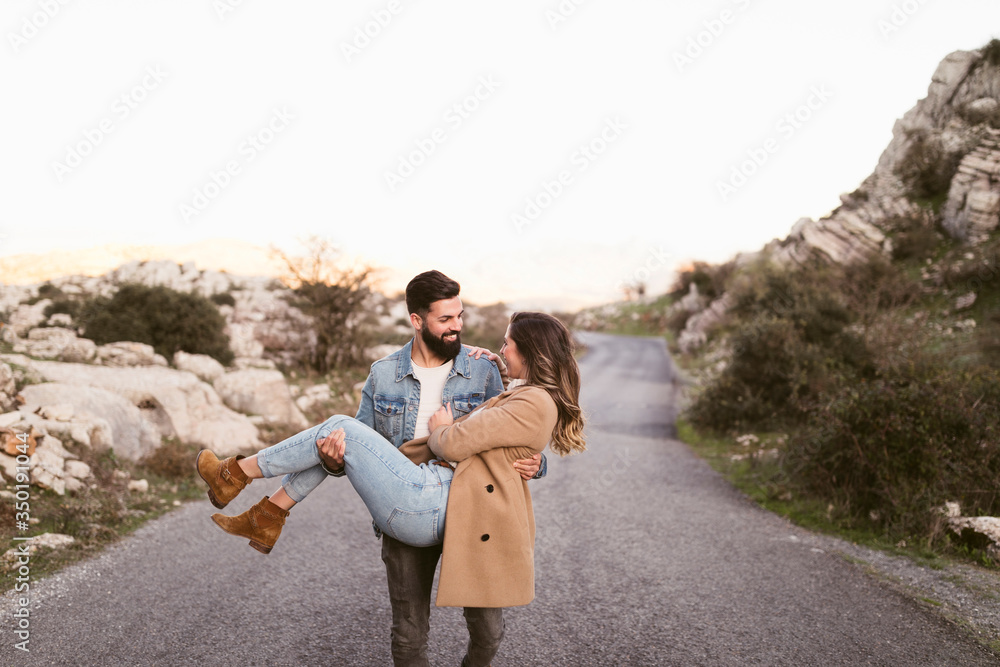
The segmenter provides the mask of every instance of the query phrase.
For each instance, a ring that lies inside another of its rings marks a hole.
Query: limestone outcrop
[[[95,387],[122,396],[139,409],[144,419],[154,425],[161,437],[173,437],[182,441],[214,449],[221,455],[228,455],[247,448],[262,446],[255,426],[247,417],[228,408],[211,386],[203,382],[191,373],[157,366],[120,368],[46,361],[28,361],[30,369],[46,381],[82,387]]]
[[[845,265],[874,254],[892,252],[892,233],[917,227],[933,228],[939,221],[950,236],[976,245],[1000,226],[1000,66],[989,48],[975,51],[958,51],[947,56],[934,72],[927,96],[895,123],[892,139],[871,174],[855,192],[841,196],[841,205],[821,220],[804,218],[795,223],[786,238],[769,242],[758,255],[784,266],[802,266],[816,259]],[[724,296],[690,319],[678,339],[682,351],[691,352],[706,343],[708,330],[722,319],[727,307]],[[938,216],[929,201],[921,201],[920,196],[931,197],[930,193],[915,194],[915,183],[947,198]]]
[[[293,400],[283,375],[278,370],[248,369],[234,371],[223,375],[214,381],[214,388],[227,406],[241,413],[262,416],[266,422],[285,424],[301,429],[310,425]]]
[[[75,384],[51,382],[23,387],[20,394],[24,401],[21,411],[27,422],[63,439],[72,441],[96,450],[111,448],[120,457],[137,462],[160,445],[160,434],[151,422],[144,418],[142,411],[126,398],[116,393],[97,387],[85,387]],[[69,413],[63,410],[62,414],[51,414],[53,406],[69,407]]]
[[[926,97],[894,124],[892,141],[882,154],[874,171],[855,192],[841,197],[842,205],[821,220],[802,219],[795,224],[787,238],[769,243],[765,250],[776,262],[802,264],[815,255],[839,263],[849,263],[870,253],[891,250],[887,237],[903,220],[931,226],[936,221],[933,212],[915,202],[905,176],[919,166],[914,163],[926,158],[941,166],[942,178],[952,179],[948,202],[942,213],[942,221],[946,230],[955,237],[975,241],[996,227],[1000,213],[1000,193],[998,133],[994,128],[1000,126],[1000,68],[987,62],[985,51],[958,51],[947,56],[935,71]],[[959,165],[953,177],[945,168],[950,164]]]
[[[990,128],[978,146],[964,157],[959,164],[957,173],[952,182],[942,215],[942,225],[952,237],[974,244],[982,243],[1000,224],[1000,131]]]

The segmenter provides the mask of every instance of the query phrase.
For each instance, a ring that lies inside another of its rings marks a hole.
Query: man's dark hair
[[[460,284],[437,270],[431,270],[415,276],[408,284],[405,291],[405,299],[409,313],[415,313],[424,319],[430,309],[431,304],[436,301],[453,298],[460,294]]]

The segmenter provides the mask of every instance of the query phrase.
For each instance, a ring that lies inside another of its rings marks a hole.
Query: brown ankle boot
[[[281,531],[289,512],[280,508],[274,504],[265,496],[262,500],[240,515],[232,517],[217,513],[212,515],[212,520],[228,533],[248,538],[250,546],[265,554],[270,552]]]
[[[251,481],[238,465],[238,460],[245,458],[240,455],[220,461],[212,451],[206,449],[199,452],[196,462],[197,470],[204,481],[209,485],[208,496],[213,505],[218,509],[222,509],[246,487]]]

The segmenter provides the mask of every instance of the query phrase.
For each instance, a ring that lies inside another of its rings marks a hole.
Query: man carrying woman
[[[510,375],[525,383],[490,399],[470,413],[456,415],[450,401],[428,418],[428,435],[408,441],[401,450],[360,420],[337,416],[246,459],[219,460],[207,450],[199,455],[198,469],[210,486],[210,496],[217,506],[223,506],[253,478],[286,474],[282,489],[238,517],[212,516],[226,531],[249,538],[252,546],[266,552],[273,546],[291,506],[300,501],[327,476],[320,449],[330,467],[343,463],[348,478],[368,507],[379,530],[396,540],[421,546],[444,542],[437,605],[494,608],[527,604],[534,596],[533,563],[534,524],[530,494],[515,465],[550,445],[560,455],[583,450],[583,419],[578,405],[579,376],[568,331],[558,320],[542,313],[520,313],[512,317],[502,352],[510,367]],[[375,420],[392,433],[391,417],[406,404],[384,400],[379,411],[378,395],[372,392]],[[474,656],[472,643],[464,664],[486,664],[496,648]],[[436,337],[445,345],[458,342],[457,330]],[[406,428],[391,434],[401,438]],[[421,324],[422,334],[432,323]]]

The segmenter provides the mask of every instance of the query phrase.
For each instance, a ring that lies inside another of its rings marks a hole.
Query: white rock
[[[226,373],[225,367],[215,359],[207,355],[199,354],[190,354],[183,351],[178,351],[174,354],[173,361],[174,365],[177,369],[191,372],[205,382],[211,383]]]
[[[64,423],[50,422],[45,424],[46,429],[50,432],[100,450],[110,447],[121,457],[135,461],[141,459],[159,446],[160,436],[155,425],[144,417],[143,413],[123,395],[98,387],[84,384],[56,383],[43,383],[24,387],[20,394],[25,402],[25,408],[31,411],[40,406],[54,403],[72,405],[78,421]],[[53,362],[41,362],[52,364],[51,369],[78,368],[102,369],[98,366],[83,366]],[[87,374],[73,375],[71,371],[63,373],[67,379],[86,380]],[[103,369],[110,372],[119,369]]]
[[[76,542],[75,538],[69,535],[54,533],[45,533],[36,536],[29,541],[31,545],[37,547],[45,547],[54,549],[72,545]]]
[[[129,491],[140,493],[147,493],[149,489],[149,482],[145,479],[138,480],[129,481],[127,487]]]
[[[273,370],[248,369],[225,374],[214,382],[214,386],[227,406],[239,412],[263,416],[273,423],[288,424],[297,428],[305,428],[310,424],[292,400],[285,378],[279,371]]]
[[[74,405],[62,403],[60,404],[44,406],[40,409],[40,413],[45,419],[57,421],[70,421],[73,417],[75,412]]]
[[[125,341],[98,346],[97,351],[98,362],[106,366],[119,367],[132,367],[161,366],[165,367],[169,365],[163,356],[155,353],[154,348],[148,344]]]
[[[32,469],[31,475],[32,477],[32,483],[43,488],[51,489],[59,495],[65,495],[66,486],[63,478],[43,468]]]
[[[77,478],[81,480],[89,478],[92,474],[92,471],[89,465],[79,460],[67,460],[65,463],[65,473],[67,477]]]
[[[64,477],[65,458],[61,456],[54,450],[43,447],[38,447],[31,459],[31,471],[33,476],[39,475],[40,471],[44,471],[56,477]]]
[[[0,467],[6,479],[10,481],[15,481],[17,474],[17,469],[18,465],[14,456],[7,455],[5,452],[0,452]]]
[[[16,391],[16,384],[13,371],[8,364],[0,362],[0,409],[4,409],[12,407],[16,404],[14,398]]]
[[[977,295],[974,291],[961,296],[956,299],[955,306],[955,310],[963,310],[969,308],[976,303]]]
[[[246,417],[226,407],[214,389],[189,372],[156,367],[113,368],[102,366],[64,363],[47,361],[29,362],[32,370],[46,380],[67,385],[90,386],[104,389],[125,398],[134,406],[138,406],[144,419],[154,425],[163,437],[176,437],[183,442],[213,449],[218,455],[227,456],[247,450],[263,448],[257,430]],[[114,447],[128,447],[116,434]],[[132,450],[136,460],[149,452]],[[101,415],[114,425],[113,420],[106,415]]]
[[[41,548],[57,549],[72,545],[76,540],[71,536],[62,534],[50,533],[45,533],[40,535],[35,536],[26,542],[28,552],[29,556],[34,555]],[[17,565],[19,557],[24,555],[19,546],[15,547],[4,553],[3,559],[9,564]]]
[[[43,323],[46,319],[44,312],[45,308],[52,303],[50,299],[43,299],[32,305],[19,305],[9,316],[7,323],[11,330],[19,336],[25,336],[31,330]]]
[[[66,313],[55,313],[49,317],[47,324],[53,327],[68,327],[72,326],[73,321],[71,316]]]
[[[303,411],[308,411],[320,404],[327,402],[331,400],[331,390],[329,386],[325,384],[310,386],[295,401],[296,405]]]

